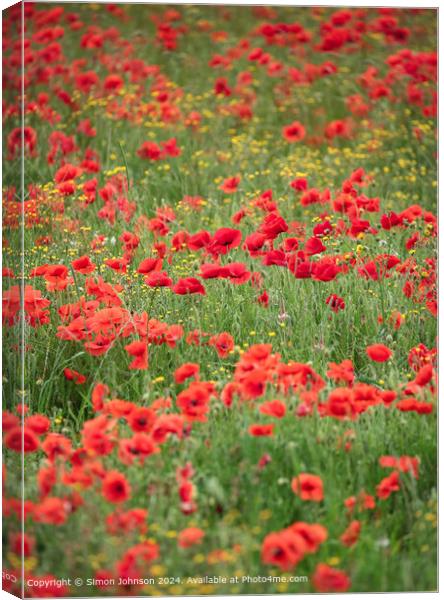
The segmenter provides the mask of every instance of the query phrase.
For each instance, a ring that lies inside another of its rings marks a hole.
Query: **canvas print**
[[[437,586],[437,10],[432,8],[23,2],[3,10],[3,380],[3,589],[18,597],[209,596],[216,595],[435,591]]]

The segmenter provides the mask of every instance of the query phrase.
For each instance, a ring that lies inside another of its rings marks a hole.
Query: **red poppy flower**
[[[226,78],[220,78],[216,79],[214,86],[214,93],[217,95],[230,96],[232,92],[231,93],[231,89],[228,85]]]
[[[117,564],[117,571],[120,577],[124,578],[130,576],[136,576],[136,578],[142,578],[147,565],[156,560],[159,556],[159,547],[154,541],[146,541],[131,547],[128,551],[126,551],[121,560]]]
[[[336,120],[328,123],[325,129],[325,134],[326,138],[331,140],[337,137],[343,137],[345,138],[350,136],[351,132],[351,124],[349,120],[345,119],[341,120]]]
[[[348,360],[345,360],[338,364],[332,362],[328,363],[329,369],[327,372],[327,377],[337,382],[343,382],[350,385],[353,384],[354,378],[354,369],[352,361]]]
[[[221,228],[216,231],[213,236],[209,249],[212,253],[217,254],[227,254],[230,249],[237,248],[241,243],[242,238],[242,234],[239,230],[228,228]]]
[[[176,157],[181,155],[181,149],[177,146],[177,142],[176,138],[172,138],[168,140],[161,143],[163,150],[163,154],[164,158],[165,156]]]
[[[187,379],[192,377],[197,380],[199,375],[199,370],[200,368],[198,364],[194,363],[185,363],[174,372],[175,382],[179,384],[183,383]]]
[[[255,232],[245,238],[244,246],[249,252],[253,256],[259,253],[259,252],[263,247],[268,237],[263,233]]]
[[[328,296],[326,300],[326,304],[330,306],[332,310],[336,313],[340,310],[344,310],[345,308],[345,303],[344,299],[340,297],[335,294],[332,294]]]
[[[393,353],[388,347],[383,344],[372,344],[374,345],[367,346],[366,350],[368,357],[372,360],[376,362],[385,362],[390,359]]]
[[[143,274],[145,275],[150,273],[153,271],[161,271],[163,262],[162,259],[156,258],[147,258],[142,260],[137,269],[137,273]]]
[[[381,480],[376,489],[378,498],[386,500],[391,494],[400,490],[400,484],[399,475],[398,471],[393,471],[389,476]]]
[[[181,410],[183,415],[187,421],[206,421],[209,410],[210,394],[211,389],[207,383],[203,382],[192,382],[187,389],[179,393],[177,397],[177,405]]]
[[[270,250],[264,254],[262,262],[265,266],[277,265],[278,266],[286,266],[287,262],[287,257],[286,253],[282,250]]]
[[[219,186],[219,190],[220,189],[226,193],[233,193],[237,191],[238,186],[240,182],[240,177],[232,177],[225,179],[223,183]]]
[[[119,237],[119,241],[121,242],[127,252],[131,253],[131,251],[136,249],[140,243],[140,238],[136,235],[129,231],[124,231]]]
[[[37,139],[37,132],[31,127],[28,126],[23,128],[14,128],[9,134],[7,139],[8,159],[12,159],[16,156],[20,149],[22,144],[22,137],[24,140],[25,149],[31,157],[36,155]]]
[[[278,418],[283,418],[286,413],[286,407],[285,403],[279,400],[271,400],[273,401],[266,402],[260,405],[259,410],[260,413]]]
[[[326,248],[319,238],[315,237],[310,237],[306,242],[304,248],[304,252],[309,256],[315,255],[324,252]]]
[[[234,342],[233,338],[229,333],[225,332],[216,335],[211,337],[207,344],[214,346],[220,358],[224,358],[233,350],[234,346]]]
[[[159,449],[150,435],[143,432],[136,432],[131,439],[121,439],[119,445],[119,451],[118,455],[121,462],[126,465],[132,465],[135,459],[137,459],[141,465],[147,457],[159,452]]]
[[[134,403],[122,400],[116,398],[106,402],[104,407],[103,412],[117,418],[128,417],[131,412],[135,409]],[[101,416],[92,421],[88,421],[88,427],[92,427],[94,429],[101,430],[102,426],[106,429],[107,422],[105,417]]]
[[[227,271],[229,278],[231,282],[236,285],[240,285],[245,283],[251,278],[251,273],[247,269],[244,263],[231,263],[226,266]]]
[[[268,437],[273,435],[274,431],[274,424],[254,424],[250,426],[248,430],[251,435],[257,437]]]
[[[299,191],[306,191],[308,186],[307,179],[305,178],[297,178],[290,183],[290,185],[294,190]]]
[[[201,271],[200,275],[203,279],[224,278],[228,277],[229,274],[227,266],[222,266],[218,264],[214,263],[205,263],[200,266]]]
[[[130,363],[129,368],[132,369],[148,369],[148,347],[146,342],[140,341],[135,341],[125,346],[125,350],[127,351],[129,355],[134,357],[134,360]]]
[[[75,82],[78,89],[84,93],[89,93],[92,87],[94,87],[99,81],[98,75],[93,71],[86,71],[76,76]]]
[[[186,277],[188,278],[179,279],[176,284],[172,288],[173,292],[180,295],[197,294],[205,295],[206,293],[204,286],[200,282],[200,281],[193,277]]]
[[[85,255],[75,260],[71,263],[74,270],[82,274],[90,274],[95,270],[96,266],[89,257]]]
[[[413,457],[404,455],[400,456],[397,464],[397,468],[402,472],[406,473],[410,473],[417,480],[419,475],[419,469],[420,461],[417,457]]]
[[[166,272],[162,271],[153,271],[146,277],[144,281],[149,287],[153,287],[157,288],[162,287],[171,287],[173,282]]]
[[[40,503],[35,506],[33,513],[33,517],[36,522],[55,525],[61,525],[67,520],[69,507],[68,503],[62,499],[57,497],[46,497]]]
[[[64,375],[67,380],[74,381],[75,385],[80,385],[86,382],[86,376],[85,376],[74,370],[69,368],[65,368],[64,371]]]
[[[146,520],[149,512],[145,509],[135,508],[127,511],[123,511],[118,507],[116,511],[110,514],[106,518],[107,531],[113,535],[117,535],[119,533],[128,533],[132,531],[137,531],[143,535],[147,530]]]
[[[162,155],[162,150],[157,144],[153,142],[147,141],[142,144],[137,151],[137,155],[141,158],[156,161],[161,159]]]
[[[393,456],[381,456],[379,460],[380,467],[387,468],[397,469],[400,471],[406,473],[411,473],[417,480],[419,473],[419,464],[420,462],[418,458],[404,455],[398,458]]]
[[[192,251],[199,250],[208,246],[211,241],[211,234],[207,231],[202,231],[190,236],[187,241],[188,248]]]
[[[82,169],[71,164],[67,163],[58,169],[54,177],[55,182],[59,184],[64,182],[73,180],[81,175]]]
[[[88,137],[95,137],[97,134],[97,130],[92,125],[91,121],[88,117],[87,119],[81,120],[76,130]]]
[[[269,296],[266,290],[264,290],[262,294],[258,296],[257,300],[259,304],[260,304],[265,307],[268,307],[269,303]]]
[[[318,551],[319,547],[328,537],[328,533],[326,528],[319,524],[310,524],[303,522],[296,522],[286,529],[294,533],[299,535],[304,539],[306,546],[306,553],[314,553]]]
[[[25,428],[28,428],[33,431],[36,435],[40,436],[43,435],[49,431],[51,423],[48,417],[44,415],[40,414],[36,414],[30,416],[25,419]]]
[[[103,86],[106,92],[117,92],[122,88],[124,84],[123,79],[119,75],[115,74],[109,74],[104,80]]]
[[[321,563],[317,565],[316,569],[312,577],[312,583],[316,590],[321,593],[342,592],[346,592],[350,586],[350,580],[345,572],[331,567],[329,565]]]
[[[354,403],[354,396],[352,391],[348,388],[336,388],[330,393],[327,399],[327,403],[322,408],[323,412],[321,413],[338,419],[356,419],[357,415],[357,409]],[[321,406],[317,407],[320,411]]]
[[[318,502],[322,501],[324,496],[323,489],[323,483],[320,477],[310,474],[303,473],[292,479],[291,485],[293,492],[305,501],[313,501]]]
[[[3,411],[2,416],[2,430],[4,433],[9,430],[20,426],[20,420],[18,416],[8,411]]]
[[[358,541],[361,529],[361,523],[357,520],[353,520],[340,537],[342,544],[348,547],[353,546]]]
[[[65,265],[60,264],[56,265],[50,265],[46,266],[43,276],[45,280],[48,291],[61,291],[65,289],[71,281],[68,277],[68,269]]]
[[[181,531],[178,536],[178,546],[182,548],[187,548],[201,543],[203,538],[205,534],[202,530],[196,527],[190,527]]]
[[[24,557],[30,557],[34,551],[35,545],[35,539],[34,537],[20,532],[14,533],[11,532],[9,536],[9,544],[11,549],[17,556],[21,556],[23,551]]]
[[[282,130],[283,137],[290,143],[298,142],[304,139],[305,135],[305,128],[299,121],[295,121],[289,125],[285,126]]]
[[[429,414],[433,412],[433,404],[429,402],[423,402],[419,401],[414,398],[402,398],[396,405],[397,409],[403,412],[416,412],[419,414]]]
[[[120,258],[118,258],[106,259],[104,262],[107,266],[114,270],[118,272],[125,273],[127,272],[128,260],[124,257]]]
[[[421,367],[417,373],[414,382],[421,387],[423,387],[429,384],[433,377],[433,371],[434,373],[433,365],[429,363]]]
[[[154,425],[151,435],[154,441],[159,444],[164,443],[170,435],[175,435],[179,438],[182,438],[184,422],[183,416],[175,414],[165,414],[158,417]]]
[[[288,225],[281,215],[273,212],[268,214],[263,221],[260,228],[260,232],[265,235],[267,239],[274,239],[281,233],[288,231]]]
[[[129,426],[135,432],[149,432],[152,428],[156,420],[156,416],[154,412],[151,408],[145,407],[135,407],[127,417],[127,421]]]
[[[131,492],[131,488],[127,480],[123,474],[118,471],[114,470],[108,472],[104,478],[102,484],[102,494],[107,501],[113,503],[122,503],[129,499]]]
[[[104,401],[105,397],[109,394],[109,389],[106,385],[101,383],[97,383],[93,389],[92,394],[91,400],[93,408],[93,410],[97,412],[103,410],[104,406]]]
[[[6,447],[16,452],[22,452],[28,453],[37,451],[40,444],[37,436],[33,430],[25,427],[23,430],[20,426],[10,428],[4,438],[4,443]]]
[[[311,274],[313,279],[319,281],[326,282],[334,280],[340,271],[339,267],[328,259],[322,259],[317,262],[312,264]]]
[[[46,454],[49,461],[53,462],[57,459],[68,459],[72,452],[72,443],[70,439],[59,433],[49,433],[46,437],[41,446],[42,450]]]
[[[284,530],[279,532],[272,532],[265,537],[262,544],[261,559],[263,563],[277,566],[284,571],[292,571],[298,563],[303,559],[307,548],[304,538],[298,534],[294,533],[289,530]]]

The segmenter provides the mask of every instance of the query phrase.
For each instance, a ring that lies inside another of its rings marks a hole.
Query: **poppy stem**
[[[128,164],[126,158],[126,156],[124,150],[120,141],[118,141],[119,146],[125,166],[127,182],[128,192],[129,194],[130,188],[130,182]]]

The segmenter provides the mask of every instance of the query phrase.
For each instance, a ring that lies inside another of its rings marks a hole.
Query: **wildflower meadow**
[[[24,597],[207,595],[343,592],[433,591],[437,588],[436,558],[437,450],[436,409],[437,10],[425,9],[23,2],[3,11],[3,589]]]

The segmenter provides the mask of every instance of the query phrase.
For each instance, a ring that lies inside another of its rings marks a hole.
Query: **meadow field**
[[[425,591],[437,589],[436,540],[437,477],[436,378],[437,95],[436,10],[422,9],[98,4],[24,3],[24,42],[21,38],[22,4],[3,11],[3,589],[27,597]],[[22,449],[24,453],[24,499],[20,496]],[[24,99],[20,65],[24,61]]]

